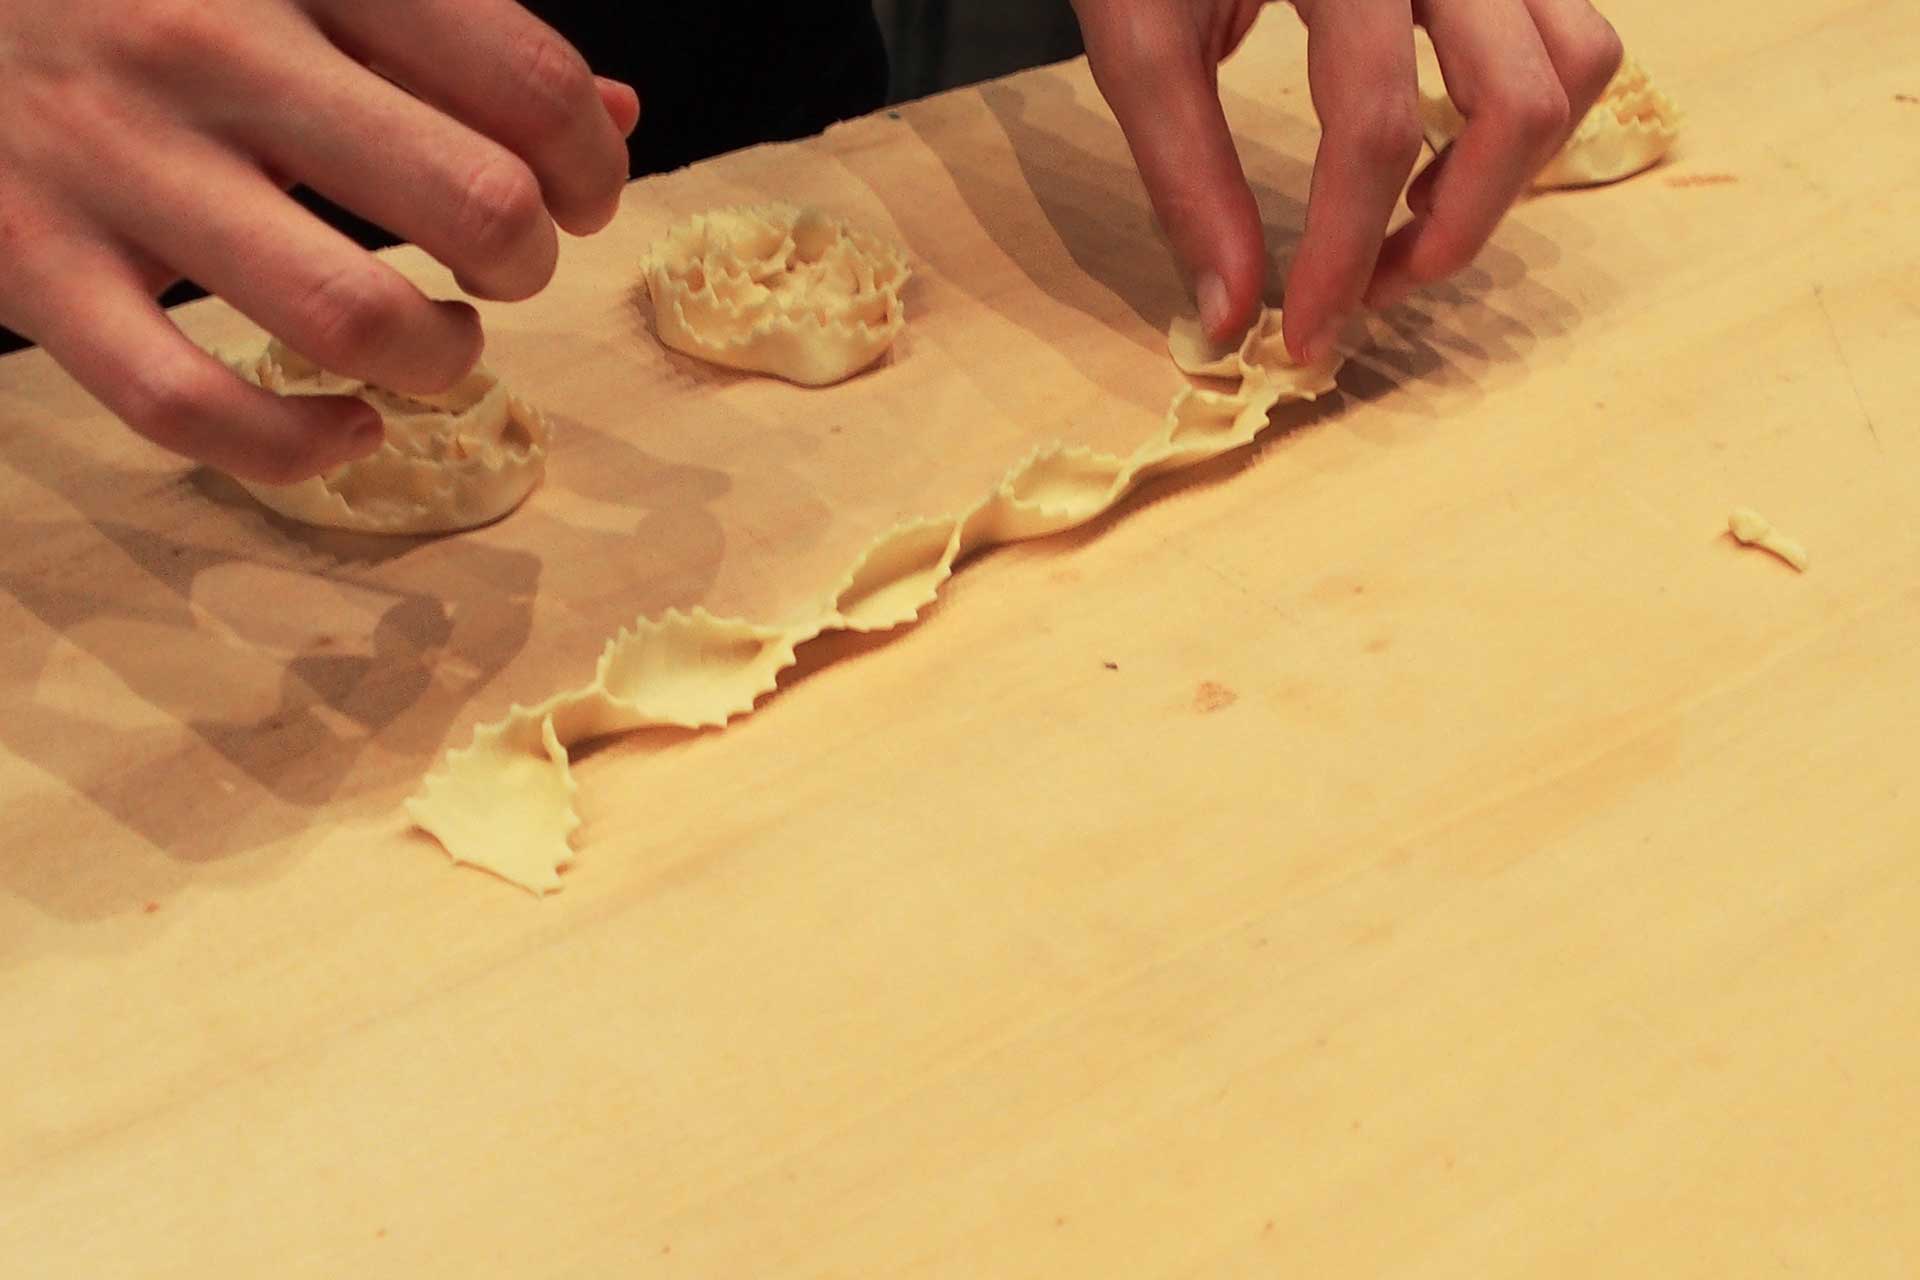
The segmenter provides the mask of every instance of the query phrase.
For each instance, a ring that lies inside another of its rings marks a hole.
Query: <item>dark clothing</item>
[[[630,176],[665,172],[713,155],[758,143],[807,137],[834,122],[877,109],[887,97],[887,56],[871,0],[667,0],[641,4],[583,0],[521,0],[525,6],[581,50],[597,74],[632,84],[641,99],[641,121],[629,142]],[[366,245],[390,245],[394,238],[302,191],[301,201]]]
[[[584,0],[522,0],[584,52],[597,73],[632,84],[642,100],[642,119],[629,145],[634,175],[665,171],[714,154],[765,141],[806,137],[833,122],[877,109],[887,96],[887,59],[871,0],[672,0],[639,4]]]
[[[598,74],[633,84],[642,102],[642,121],[629,142],[631,176],[660,172],[754,143],[810,136],[833,122],[877,109],[887,96],[887,58],[871,0],[666,0],[625,4],[607,0],[523,0],[527,7],[579,47]],[[295,196],[326,220],[371,248],[394,243],[393,236],[303,190]],[[162,297],[168,306],[202,295],[191,284],[182,284]],[[20,345],[16,337],[0,327],[0,353]]]

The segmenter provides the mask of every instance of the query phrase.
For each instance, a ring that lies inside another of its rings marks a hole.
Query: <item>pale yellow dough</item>
[[[915,621],[934,600],[958,561],[981,548],[1058,533],[1098,517],[1148,477],[1189,467],[1251,443],[1281,401],[1312,400],[1334,388],[1334,366],[1307,368],[1290,364],[1280,340],[1280,314],[1264,312],[1235,351],[1205,361],[1234,380],[1231,391],[1188,386],[1177,392],[1159,429],[1126,457],[1056,443],[1041,447],[1011,469],[982,501],[962,513],[908,521],[877,538],[807,616],[783,627],[715,617],[701,610],[642,620],[610,640],[589,683],[530,707],[515,705],[503,720],[478,728],[471,746],[449,752],[407,804],[412,821],[435,837],[456,862],[480,867],[536,893],[557,890],[572,855],[570,837],[578,826],[568,748],[586,740],[648,727],[716,728],[752,711],[805,644],[832,631],[884,632]]]
[[[771,374],[808,387],[839,382],[872,365],[888,350],[906,323],[901,293],[910,273],[903,249],[814,209],[772,204],[719,210],[695,216],[673,227],[652,250],[645,265],[645,280],[659,340],[676,350],[731,368]]]
[[[1781,533],[1765,518],[1751,508],[1737,507],[1731,511],[1728,521],[1729,531],[1738,542],[1770,552],[1800,572],[1805,572],[1809,566],[1809,557],[1803,544]]]
[[[1536,189],[1564,188],[1603,184],[1626,178],[1655,164],[1669,152],[1678,134],[1680,114],[1673,101],[1653,84],[1644,69],[1630,57],[1625,59],[1594,107],[1583,118],[1567,142],[1532,180]],[[1451,143],[1464,129],[1464,119],[1444,90],[1436,93],[1422,90],[1420,109],[1427,140],[1437,153]]]
[[[433,396],[405,396],[328,372],[274,340],[257,354],[232,363],[239,373],[257,385],[282,395],[342,395],[358,397],[380,411],[386,429],[384,442],[374,454],[293,485],[275,486],[239,481],[259,502],[283,516],[311,525],[371,533],[423,535],[464,530],[494,521],[517,507],[542,480],[550,431],[542,414],[507,391],[497,377],[480,368],[445,393]]]

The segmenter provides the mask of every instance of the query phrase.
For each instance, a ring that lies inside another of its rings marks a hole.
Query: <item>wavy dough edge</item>
[[[1126,457],[1059,443],[1042,445],[1006,472],[990,493],[962,514],[909,520],[881,535],[863,551],[810,618],[782,628],[720,618],[699,609],[640,620],[608,641],[589,683],[532,706],[513,705],[504,719],[479,727],[470,746],[449,751],[405,806],[414,824],[435,838],[455,863],[477,867],[538,894],[557,890],[573,855],[571,837],[580,825],[568,749],[582,741],[652,727],[716,729],[754,710],[806,643],[830,632],[889,632],[919,619],[963,558],[985,547],[1044,537],[1083,524],[1110,509],[1148,477],[1190,467],[1248,444],[1267,426],[1269,411],[1284,401],[1311,401],[1332,390],[1337,362],[1318,368],[1293,366],[1284,354],[1279,311],[1265,311],[1229,359],[1238,386],[1228,393],[1189,385],[1176,393],[1159,429]]]

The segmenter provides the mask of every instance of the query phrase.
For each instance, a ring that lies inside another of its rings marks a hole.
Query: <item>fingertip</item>
[[[385,424],[379,413],[363,401],[353,400],[349,402],[354,407],[345,414],[345,429],[339,462],[357,461],[377,451],[385,441]]]
[[[1289,356],[1297,364],[1307,364],[1307,348],[1318,320],[1313,308],[1306,305],[1296,306],[1282,306],[1282,337]]]
[[[562,231],[576,238],[590,237],[607,228],[619,214],[624,186],[623,182],[590,208],[563,211],[555,210],[553,216],[555,225]]]
[[[1328,324],[1329,302],[1315,296],[1305,253],[1296,255],[1284,285],[1282,312],[1282,335],[1289,357],[1298,364],[1310,364],[1309,354],[1315,338]]]
[[[200,455],[236,476],[263,484],[281,486],[298,483],[374,454],[384,442],[385,428],[379,412],[365,401],[349,396],[279,396],[275,407],[287,415],[280,423],[271,425],[266,414],[255,420],[253,434],[229,436],[227,443],[234,455],[225,459]]]
[[[636,89],[624,82],[601,76],[595,76],[596,84],[602,102],[613,125],[623,138],[630,137],[635,130],[641,117],[641,103]]]
[[[485,339],[484,330],[478,310],[469,303],[455,299],[436,299],[434,303],[435,310],[444,320],[450,335],[449,349],[456,354],[440,391],[452,386],[473,372],[484,354]]]
[[[1214,342],[1232,342],[1246,331],[1259,308],[1266,277],[1264,234],[1249,190],[1246,210],[1220,209],[1212,233],[1187,226],[1178,240],[1191,247],[1181,255],[1192,263],[1195,302],[1205,331]]]

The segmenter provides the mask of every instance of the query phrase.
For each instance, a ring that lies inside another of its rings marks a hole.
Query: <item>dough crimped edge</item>
[[[281,395],[341,395],[359,398],[380,412],[385,428],[384,442],[375,453],[295,484],[275,486],[242,479],[238,482],[263,505],[288,518],[311,525],[378,534],[438,534],[474,528],[497,519],[516,508],[542,480],[551,431],[542,413],[510,392],[494,374],[480,367],[443,394],[409,397],[324,370],[275,339],[256,355],[228,362],[249,382]]]
[[[673,226],[649,252],[643,275],[660,341],[676,350],[729,368],[771,374],[807,387],[837,383],[874,364],[890,347],[906,324],[901,292],[911,273],[906,254],[901,247],[816,209],[775,203],[716,210],[693,216]]]
[[[1653,84],[1646,70],[1631,57],[1625,58],[1602,94],[1568,139],[1533,179],[1534,189],[1583,187],[1618,181],[1649,168],[1667,155],[1678,135],[1681,113],[1671,98]],[[1421,90],[1420,113],[1428,144],[1439,153],[1463,131],[1465,120],[1446,93]]]
[[[503,720],[479,726],[470,745],[447,752],[405,807],[413,822],[436,839],[455,862],[483,869],[537,894],[556,891],[573,856],[571,837],[580,825],[568,750],[583,741],[650,727],[715,729],[751,712],[806,643],[831,632],[884,633],[919,619],[963,558],[985,547],[1046,536],[1081,525],[1109,509],[1146,478],[1194,465],[1249,444],[1266,427],[1270,411],[1282,401],[1311,401],[1333,389],[1337,360],[1323,367],[1293,366],[1284,351],[1279,311],[1264,311],[1228,359],[1237,385],[1229,392],[1188,385],[1177,393],[1157,431],[1126,457],[1059,443],[1042,445],[1009,470],[981,501],[960,514],[905,521],[872,542],[809,615],[784,627],[720,618],[700,609],[641,620],[610,639],[588,684],[531,706],[513,705]]]

